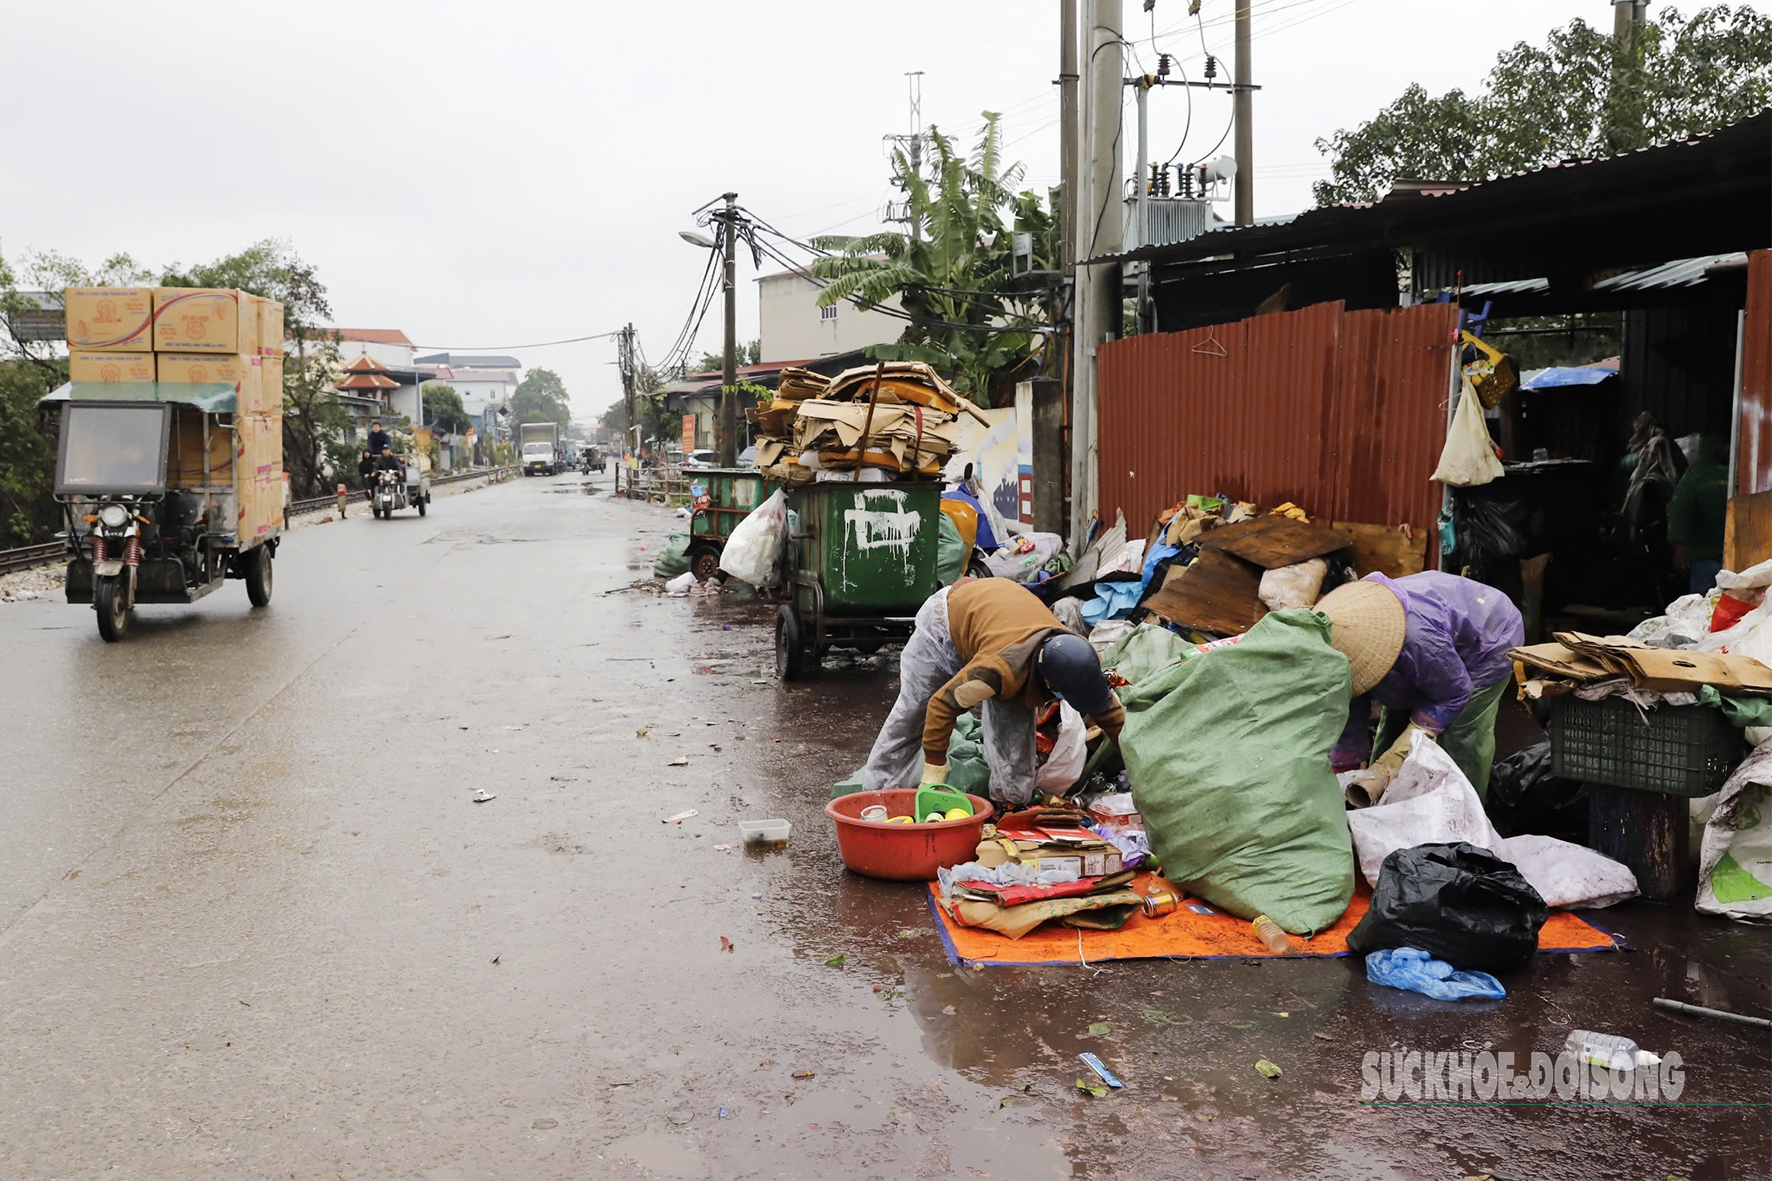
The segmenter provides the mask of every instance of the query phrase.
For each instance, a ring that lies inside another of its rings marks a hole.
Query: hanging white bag
[[[747,515],[732,531],[721,555],[720,567],[733,577],[760,588],[773,585],[776,580],[777,566],[788,539],[788,525],[785,490],[779,490]]]
[[[1503,466],[1496,456],[1476,392],[1467,378],[1463,380],[1462,388],[1438,466],[1430,479],[1452,486],[1467,487],[1486,484],[1504,475]]]

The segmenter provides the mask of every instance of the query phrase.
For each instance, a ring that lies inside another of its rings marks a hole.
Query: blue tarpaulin
[[[1561,387],[1593,385],[1619,375],[1615,362],[1611,367],[1593,366],[1569,367],[1553,367],[1526,371],[1521,380],[1521,388],[1528,391]]]

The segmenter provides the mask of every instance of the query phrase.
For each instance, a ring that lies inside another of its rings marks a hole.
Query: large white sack
[[[1696,910],[1742,920],[1772,922],[1772,743],[1761,743],[1733,773],[1720,793],[1703,835],[1699,858],[1700,878],[1695,901]]]
[[[787,541],[788,526],[785,493],[780,489],[753,510],[733,529],[721,554],[720,567],[733,577],[758,587],[772,586],[776,580],[776,567]]]
[[[1599,908],[1623,901],[1639,893],[1632,870],[1594,850],[1546,836],[1526,835],[1504,840],[1489,822],[1479,796],[1449,755],[1431,738],[1418,732],[1400,772],[1375,805],[1346,814],[1360,871],[1370,885],[1376,886],[1382,862],[1393,851],[1422,844],[1463,841],[1489,850],[1516,867],[1550,907]]]
[[[1480,402],[1467,377],[1463,382],[1458,405],[1448,429],[1446,440],[1438,465],[1430,479],[1449,485],[1462,487],[1483,485],[1504,476],[1503,466],[1495,454]]]

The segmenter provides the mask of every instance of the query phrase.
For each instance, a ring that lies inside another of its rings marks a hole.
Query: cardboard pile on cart
[[[238,538],[244,543],[281,525],[284,499],[282,443],[284,308],[279,302],[232,289],[117,287],[73,287],[63,291],[72,384],[117,384],[119,400],[131,398],[127,386],[153,382],[160,387],[231,385],[235,398],[232,433],[212,427],[206,441],[200,414],[179,409],[169,435],[168,480],[173,487],[231,486],[236,494]],[[176,403],[176,389],[160,389],[158,400]]]
[[[783,369],[775,399],[749,412],[750,420],[761,428],[756,464],[768,477],[796,485],[822,479],[848,479],[870,482],[936,478],[959,442],[958,414],[977,410],[953,391],[932,367],[918,362],[889,362],[852,369],[829,379],[800,368]]]

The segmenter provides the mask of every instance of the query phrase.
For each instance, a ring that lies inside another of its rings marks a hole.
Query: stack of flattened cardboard
[[[1621,678],[1628,679],[1632,688],[1661,693],[1694,692],[1707,684],[1726,694],[1772,694],[1772,669],[1749,657],[1675,649],[1653,648],[1623,637],[1596,637],[1577,632],[1555,633],[1555,642],[1517,648],[1509,652],[1515,663],[1516,679],[1530,697],[1556,696],[1580,685]]]
[[[1123,867],[1120,851],[1084,826],[1084,814],[1068,809],[1038,808],[1004,817],[995,835],[979,843],[974,861],[987,868],[1013,863],[1041,871],[1064,869],[1080,874],[1078,880],[1051,885],[1004,886],[981,881],[957,880],[943,904],[960,925],[990,929],[1016,940],[1049,919],[1080,927],[1117,928],[1142,902],[1141,896],[1128,888],[1134,872]]]
[[[931,366],[916,362],[884,362],[852,369],[830,379],[793,366],[782,371],[776,398],[748,415],[762,430],[756,465],[768,476],[795,484],[811,481],[818,470],[852,471],[861,466],[879,469],[898,479],[934,478],[959,442],[958,414],[976,409],[957,395]]]

